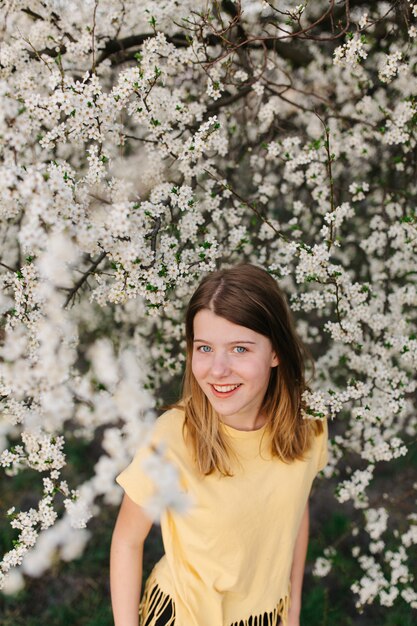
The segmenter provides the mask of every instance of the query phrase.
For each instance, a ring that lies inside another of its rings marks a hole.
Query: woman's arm
[[[306,505],[300,525],[295,545],[293,556],[293,560],[290,578],[291,584],[291,592],[289,613],[288,626],[299,626],[300,613],[301,609],[301,602],[302,588],[309,535],[309,501]]]
[[[138,615],[142,577],[143,544],[152,526],[151,520],[147,517],[142,508],[133,502],[128,496],[124,496],[113,533],[110,554],[110,582],[112,606],[115,626],[138,626],[139,619]]]

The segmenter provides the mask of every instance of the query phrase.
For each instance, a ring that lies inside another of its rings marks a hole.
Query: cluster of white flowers
[[[324,549],[324,556],[317,557],[314,564],[312,573],[313,575],[321,578],[327,576],[330,572],[332,568],[332,557],[336,556],[336,551],[333,546],[329,546]]]
[[[155,521],[159,520],[162,512],[167,506],[171,507],[180,512],[185,512],[191,503],[188,495],[179,491],[178,487],[179,483],[179,476],[177,471],[173,471],[172,464],[165,460],[164,455],[164,446],[156,448],[154,455],[148,456],[143,463],[143,468],[159,487],[154,496],[147,502],[145,507],[147,512],[151,519]]]
[[[386,55],[379,67],[378,74],[380,80],[385,83],[389,83],[402,69],[408,69],[408,66],[400,63],[402,59],[402,52],[396,51],[390,54]]]
[[[401,539],[404,546],[409,547],[417,544],[417,513],[413,513],[408,516],[408,518],[410,521],[410,527],[408,531],[403,534]]]
[[[369,183],[365,181],[361,183],[352,183],[349,187],[349,191],[352,195],[352,201],[360,201],[365,200],[366,194],[369,190]]]
[[[415,137],[413,140],[413,130],[410,124],[416,113],[417,108],[414,102],[407,100],[398,103],[392,113],[391,119],[388,119],[386,123],[386,129],[383,135],[383,142],[387,144],[403,144],[412,142],[415,145]]]
[[[331,212],[327,212],[324,216],[324,221],[331,226],[324,225],[321,230],[321,234],[324,238],[329,239],[331,231],[330,228],[335,229],[340,227],[344,221],[354,216],[354,211],[349,202],[344,202],[341,206],[337,207]]]
[[[320,244],[316,244],[310,249],[301,249],[299,255],[299,262],[296,271],[296,281],[303,284],[306,280],[313,280],[317,281],[321,280],[325,281],[328,276],[328,272],[327,272],[330,254],[329,250],[325,243]]]
[[[208,73],[207,86],[207,95],[214,100],[221,98],[221,93],[224,88],[224,86],[221,81],[220,78],[221,75],[219,66],[213,66]]]
[[[365,511],[364,516],[365,514],[366,524],[365,529],[373,540],[379,539],[381,535],[386,531],[387,527],[388,513],[386,509],[382,507],[376,509],[371,508]]]
[[[337,47],[334,52],[334,63],[336,66],[349,67],[355,67],[362,60],[367,59],[368,54],[364,40],[361,36],[357,35],[358,36],[353,36],[344,44]]]
[[[412,0],[408,0],[412,11],[413,16],[416,17],[417,17],[417,3],[416,3]]]
[[[366,494],[366,490],[373,477],[375,466],[371,464],[364,470],[355,470],[350,479],[342,481],[337,487],[336,492],[337,499],[342,503],[352,499],[354,507],[362,510],[368,506],[368,498]]]
[[[384,555],[384,562],[390,569],[390,573],[389,577],[384,571],[384,568],[377,562],[374,556],[368,556],[363,554],[358,556],[358,562],[360,566],[366,573],[358,580],[353,583],[351,588],[358,596],[356,605],[359,609],[363,610],[364,605],[371,603],[378,597],[381,605],[387,607],[391,607],[400,595],[410,604],[412,608],[417,608],[416,595],[412,587],[408,586],[413,580],[413,575],[410,571],[407,563],[408,559],[404,546],[399,546],[397,551],[387,550]]]
[[[371,441],[366,442],[361,453],[361,457],[372,463],[384,461],[389,461],[406,455],[407,451],[407,447],[403,443],[398,437],[394,437],[389,441],[385,441],[383,438],[376,435]]]

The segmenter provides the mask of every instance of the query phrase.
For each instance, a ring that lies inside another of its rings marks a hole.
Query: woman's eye
[[[236,352],[240,353],[241,354],[245,353],[248,350],[245,347],[241,346],[236,346],[235,348]]]
[[[205,345],[201,346],[196,349],[201,352],[206,353],[210,352],[211,348],[209,346]]]

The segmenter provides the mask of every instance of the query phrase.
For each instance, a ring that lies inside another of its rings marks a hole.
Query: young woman
[[[203,279],[190,301],[186,316],[187,355],[183,395],[180,403],[157,419],[150,445],[141,447],[132,462],[117,478],[125,493],[114,531],[111,550],[111,590],[115,626],[226,626],[299,626],[302,584],[307,547],[309,522],[308,499],[314,477],[327,463],[327,421],[304,419],[301,395],[306,388],[304,366],[307,353],[297,335],[285,297],[274,279],[263,269],[247,264],[212,273]],[[156,490],[142,466],[153,445],[165,443],[166,456],[178,470],[182,489],[191,497],[192,504],[183,514],[167,508],[160,519],[165,555],[156,565],[146,583],[144,595],[140,603],[143,545],[151,525],[145,506]]]

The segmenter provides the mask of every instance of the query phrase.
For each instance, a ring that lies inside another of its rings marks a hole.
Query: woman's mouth
[[[241,385],[241,383],[236,384],[222,385],[216,385],[212,384],[210,385],[212,389],[213,394],[217,397],[224,398],[229,397],[235,393]]]

